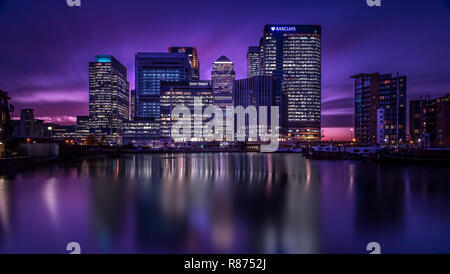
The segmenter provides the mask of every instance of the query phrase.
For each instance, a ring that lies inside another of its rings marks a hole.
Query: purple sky
[[[97,54],[111,54],[128,67],[128,79],[134,88],[134,54],[138,52],[167,51],[168,46],[196,46],[199,54],[202,79],[209,79],[212,62],[223,54],[235,63],[237,78],[244,78],[247,72],[246,63],[246,53],[248,45],[257,45],[265,24],[321,24],[323,33],[322,75],[323,126],[349,128],[353,123],[353,95],[351,75],[363,72],[401,73],[408,76],[408,97],[413,99],[421,95],[441,96],[450,92],[450,0],[382,0],[382,7],[369,9],[364,0],[255,0],[223,1],[201,0],[182,1],[176,0],[163,1],[149,0],[82,0],[82,7],[68,7],[65,0],[0,0],[0,89],[7,91],[13,99],[17,116],[21,108],[35,108],[36,116],[56,122],[70,123],[76,115],[88,115],[88,63]]]

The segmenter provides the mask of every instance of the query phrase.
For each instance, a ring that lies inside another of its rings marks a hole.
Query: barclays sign
[[[272,32],[276,32],[280,31],[287,32],[294,32],[296,31],[296,27],[294,26],[273,26],[270,28]]]

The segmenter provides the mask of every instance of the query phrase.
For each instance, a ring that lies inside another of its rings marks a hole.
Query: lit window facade
[[[194,82],[200,80],[200,64],[197,53],[197,49],[194,47],[169,47],[169,53],[179,53],[186,54],[188,57],[189,62],[191,69],[191,78]]]
[[[202,112],[204,111],[206,107],[213,104],[213,91],[209,81],[187,81],[183,82],[174,83],[170,82],[162,82],[161,101],[161,136],[164,138],[171,138],[171,133],[172,125],[178,121],[171,116],[172,109],[177,106],[184,106],[190,109],[191,114],[190,118],[181,118],[192,125],[191,130],[192,137],[196,129],[195,126],[199,126],[203,127],[205,123],[211,120],[211,117],[202,118],[202,125],[197,125],[194,123],[195,115],[194,110],[196,98],[201,98]],[[190,140],[200,142],[205,140],[202,139],[197,140],[193,138]]]
[[[89,63],[89,123],[90,133],[98,137],[105,136],[109,143],[121,143],[121,131],[123,122],[128,120],[129,114],[129,83],[127,80],[127,71],[125,66],[112,56],[108,55],[97,55],[95,62]]]
[[[321,137],[321,27],[317,25],[266,25],[264,28],[264,35],[260,42],[261,74],[278,79],[281,83],[280,93],[276,95],[276,104],[281,106],[282,112],[282,123],[286,130],[288,140],[305,142],[314,141],[320,141]]]
[[[405,143],[406,139],[406,113],[407,91],[407,85],[406,76],[392,76],[392,74],[381,74],[377,73],[365,74],[364,73],[353,76],[354,80],[355,100],[355,137],[357,142],[364,145],[372,145],[376,144],[395,145]],[[379,110],[383,110],[384,121],[378,122]],[[381,123],[384,127],[383,131],[378,129]],[[379,135],[381,131],[383,136]]]
[[[174,82],[190,80],[191,78],[191,71],[187,55],[180,53],[137,53],[135,57],[136,68],[135,73],[136,79],[135,83],[136,87],[136,117],[146,118],[158,122],[160,121],[160,101],[161,81],[167,81]]]
[[[248,49],[247,55],[248,71],[248,78],[251,78],[255,76],[259,76],[261,72],[260,57],[260,48],[257,46],[250,46]]]
[[[211,73],[211,82],[213,90],[214,100],[214,105],[218,106],[224,110],[228,106],[233,106],[233,87],[235,79],[234,65],[226,56],[222,56],[213,63],[213,69]]]

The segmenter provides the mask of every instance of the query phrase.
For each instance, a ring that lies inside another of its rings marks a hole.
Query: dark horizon
[[[134,54],[138,52],[166,52],[170,46],[195,46],[199,55],[201,80],[209,80],[213,61],[223,54],[235,63],[236,79],[245,78],[247,73],[246,55],[248,46],[258,45],[265,24],[317,24],[322,26],[322,127],[327,128],[342,128],[331,135],[342,136],[353,124],[353,92],[351,76],[360,73],[399,73],[408,77],[408,99],[415,99],[427,95],[434,97],[442,96],[450,92],[450,63],[448,51],[450,47],[450,1],[444,0],[420,1],[382,1],[382,7],[369,8],[363,0],[341,1],[264,1],[231,1],[219,4],[201,0],[190,5],[178,0],[169,2],[136,0],[132,1],[82,1],[82,7],[68,7],[65,0],[36,2],[0,0],[0,36],[4,38],[0,46],[0,88],[9,94],[15,107],[15,117],[19,116],[21,108],[34,108],[37,117],[53,123],[73,124],[75,116],[88,114],[88,65],[96,54],[111,54],[127,67],[130,87],[134,89]]]

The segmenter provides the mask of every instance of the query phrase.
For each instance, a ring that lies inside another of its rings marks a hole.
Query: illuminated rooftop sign
[[[296,31],[296,27],[294,26],[273,26],[270,28],[272,32],[277,32],[281,31],[286,32],[294,32]]]

